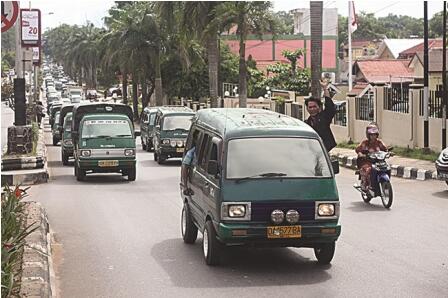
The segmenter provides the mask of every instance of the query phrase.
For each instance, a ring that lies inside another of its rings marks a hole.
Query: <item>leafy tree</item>
[[[443,11],[442,11],[435,14],[434,15],[429,21],[429,33],[430,37],[434,38],[437,37],[442,37],[443,33]]]
[[[294,20],[292,14],[288,12],[284,11],[280,11],[273,13],[273,18],[276,25],[276,33],[278,34],[287,35],[294,34]]]

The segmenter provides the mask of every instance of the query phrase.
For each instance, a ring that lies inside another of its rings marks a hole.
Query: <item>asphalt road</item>
[[[78,183],[73,175],[73,167],[63,167],[60,161],[60,148],[48,145],[50,183],[32,187],[30,199],[40,201],[47,209],[51,227],[55,235],[54,256],[60,297],[284,297],[448,297],[448,186],[438,181],[418,181],[394,179],[395,200],[391,210],[384,210],[378,198],[367,206],[352,187],[355,177],[352,171],[343,168],[337,178],[341,202],[342,234],[337,244],[335,257],[331,265],[324,267],[318,266],[311,249],[282,248],[278,249],[247,249],[235,248],[228,251],[225,258],[226,264],[219,267],[207,267],[203,261],[200,235],[195,245],[184,245],[181,239],[180,226],[181,200],[178,192],[180,161],[171,161],[161,167],[151,159],[153,154],[138,150],[137,181],[130,183],[120,176],[89,176],[86,182]]]

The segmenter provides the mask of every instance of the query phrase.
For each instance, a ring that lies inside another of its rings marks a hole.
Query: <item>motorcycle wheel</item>
[[[361,193],[362,198],[365,203],[370,203],[370,202],[372,198],[373,197],[371,197],[368,195],[364,193]]]
[[[381,195],[381,199],[384,207],[388,209],[391,207],[393,200],[393,192],[392,187],[390,182],[381,182],[380,185]]]

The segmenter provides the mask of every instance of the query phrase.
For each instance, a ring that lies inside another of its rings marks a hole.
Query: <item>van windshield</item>
[[[248,178],[259,179],[265,177],[304,178],[317,177],[331,177],[331,172],[326,158],[324,154],[324,150],[319,141],[315,139],[295,138],[250,138],[248,139],[239,139],[231,140],[228,145],[227,164],[226,175],[228,179],[235,179]]]
[[[131,127],[128,121],[124,120],[88,120],[84,122],[82,130],[82,138],[90,138],[113,137],[132,137]]]
[[[188,115],[182,116],[177,115],[175,116],[166,116],[164,119],[163,123],[162,130],[178,130],[176,129],[185,130],[189,130],[191,125],[191,120],[193,117],[192,115]]]
[[[64,124],[63,125],[65,129],[66,132],[71,132],[71,128],[72,118],[71,116],[66,116],[64,120]]]

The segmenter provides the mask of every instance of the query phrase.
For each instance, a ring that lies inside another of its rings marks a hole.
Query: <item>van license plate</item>
[[[299,225],[294,225],[290,226],[271,226],[267,227],[267,237],[270,238],[301,238],[301,226]]]
[[[114,167],[118,166],[119,163],[118,160],[102,160],[98,161],[99,168],[100,167]]]
[[[177,148],[176,151],[178,153],[183,153],[184,152],[184,148]]]

